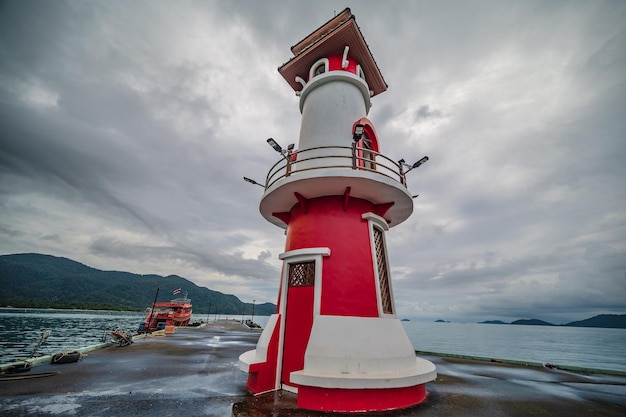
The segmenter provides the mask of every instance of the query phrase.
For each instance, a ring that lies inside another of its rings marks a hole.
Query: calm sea
[[[416,350],[545,363],[626,371],[626,329],[613,329],[508,325],[461,323],[438,323],[411,321],[403,323],[407,334]],[[52,333],[38,350],[38,354],[49,354],[99,343],[104,335],[119,327],[134,332],[144,317],[143,313],[7,309],[0,309],[0,363],[7,363],[19,358],[28,357],[46,329]],[[191,321],[223,318],[227,316],[217,316],[195,315]],[[267,321],[267,317],[255,316],[253,320],[263,326]],[[229,318],[241,319],[240,315]]]
[[[139,313],[76,311],[70,310],[0,309],[0,363],[7,363],[19,358],[26,358],[30,356],[45,330],[50,330],[51,334],[41,345],[37,351],[38,355],[49,354],[74,349],[100,343],[103,337],[119,327],[126,330],[136,331],[145,314]]]
[[[506,325],[498,324],[407,322],[403,322],[407,334],[416,350],[476,356],[501,359],[515,360],[592,368],[626,371],[626,329],[615,329],[551,326]]]

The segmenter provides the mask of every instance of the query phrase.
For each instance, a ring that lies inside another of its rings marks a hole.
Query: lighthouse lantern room
[[[399,409],[419,403],[426,398],[425,384],[436,378],[436,368],[431,362],[418,358],[396,314],[385,237],[386,231],[407,219],[413,211],[413,201],[406,184],[406,172],[416,166],[394,161],[381,153],[379,139],[368,115],[371,97],[385,91],[387,86],[350,10],[346,9],[290,49],[295,56],[278,70],[298,96],[302,117],[298,146],[284,149],[272,139],[267,140],[281,154],[281,158],[268,172],[259,210],[266,220],[286,230],[285,251],[278,257],[283,261],[276,311],[270,318],[259,339],[256,348],[239,356],[239,367],[248,374],[247,387],[255,394],[282,389],[297,393],[297,406],[313,410],[348,412]]]

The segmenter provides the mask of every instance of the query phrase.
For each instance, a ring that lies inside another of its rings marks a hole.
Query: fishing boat
[[[146,317],[144,321],[139,327],[138,332],[143,333],[165,329],[166,326],[188,326],[192,315],[192,308],[191,299],[187,298],[187,292],[183,297],[174,299],[166,302],[154,302],[146,311]]]

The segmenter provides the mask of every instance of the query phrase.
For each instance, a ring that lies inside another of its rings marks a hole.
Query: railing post
[[[290,176],[291,172],[291,167],[293,151],[288,149],[286,157],[287,161],[286,168],[286,172],[285,176],[288,177]]]
[[[400,179],[402,186],[403,184],[406,188],[406,178],[403,171],[403,167],[402,163],[398,163]]]
[[[357,167],[356,155],[356,151],[357,143],[353,141],[352,144],[352,169],[356,169]]]

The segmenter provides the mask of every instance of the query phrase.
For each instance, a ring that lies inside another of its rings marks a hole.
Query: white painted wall
[[[411,386],[428,382],[436,378],[436,370],[433,363],[416,357],[414,349],[406,335],[400,321],[396,318],[373,318],[330,316],[316,316],[314,322],[306,352],[304,370],[292,373],[291,378],[293,382],[303,385],[343,388],[385,388]]]
[[[306,85],[301,94],[300,105],[302,116],[298,150],[322,146],[352,146],[352,125],[361,118],[367,116],[370,104],[368,88],[365,82],[360,78],[351,73],[343,71],[333,71],[317,76]],[[317,161],[297,162],[297,169],[314,166],[321,163],[327,166],[335,164],[327,159],[322,162]],[[313,154],[308,152],[301,157],[309,158],[315,156],[337,155],[338,150],[319,150]],[[350,165],[349,159],[337,160],[337,165]],[[350,150],[343,150],[346,156],[351,156]]]

